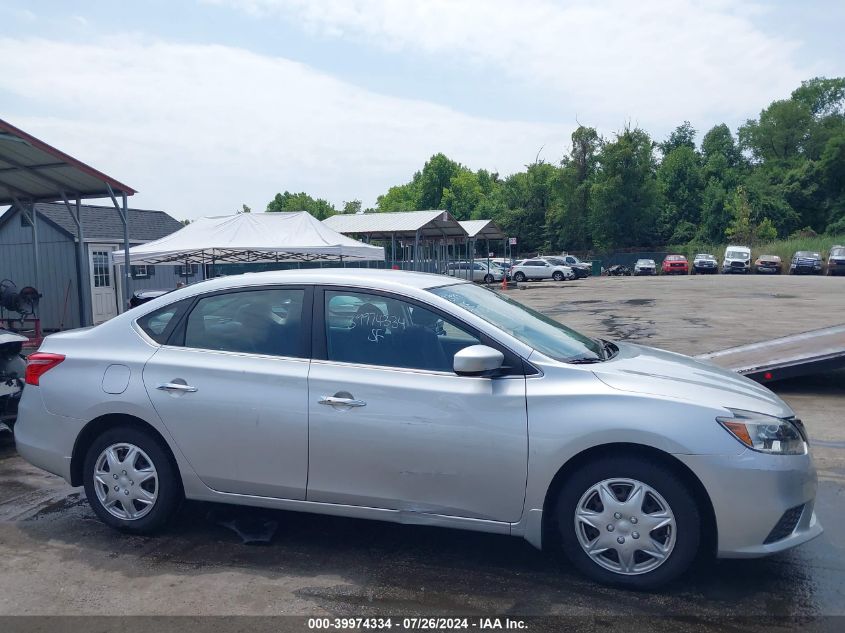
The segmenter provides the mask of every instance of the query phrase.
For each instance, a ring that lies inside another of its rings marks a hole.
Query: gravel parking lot
[[[661,615],[686,616],[673,629],[696,629],[725,616],[794,616],[845,615],[845,371],[779,383],[775,388],[804,420],[811,436],[821,482],[817,511],[826,531],[820,538],[793,551],[768,559],[700,564],[677,585],[655,594],[625,592],[596,586],[517,539],[477,533],[188,503],[169,532],[154,538],[121,535],[100,524],[88,507],[82,492],[29,466],[16,455],[10,434],[0,433],[0,614],[335,614],[342,615],[425,614],[642,616],[644,622]],[[586,333],[648,344],[692,355],[845,322],[845,278],[695,276],[668,278],[592,278],[576,282],[528,284],[528,288],[507,291],[514,297]],[[247,545],[223,524],[235,518],[278,526],[269,545]]]

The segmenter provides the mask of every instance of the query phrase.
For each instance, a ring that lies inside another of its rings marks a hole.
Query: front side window
[[[598,342],[575,331],[548,317],[506,296],[472,284],[457,284],[432,288],[429,291],[465,309],[536,350],[553,359],[565,362],[584,360],[595,361],[604,359],[602,347]]]
[[[434,371],[452,372],[454,354],[466,346],[479,344],[479,339],[460,326],[423,307],[394,298],[352,291],[330,291],[325,291],[325,323],[327,358],[332,361]]]
[[[203,349],[291,357],[304,357],[302,317],[304,294],[303,289],[264,289],[216,294],[200,298],[188,316],[185,328],[184,346]]]

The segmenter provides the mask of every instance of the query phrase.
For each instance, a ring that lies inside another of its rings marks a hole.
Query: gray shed
[[[84,251],[81,271],[77,254],[77,227],[68,207],[61,203],[34,203],[38,224],[37,240],[40,276],[37,283],[34,277],[33,231],[24,214],[14,204],[0,218],[0,279],[10,279],[19,287],[34,285],[42,295],[39,311],[42,329],[49,331],[100,323],[122,311],[122,280],[117,269],[110,265],[109,253],[122,248],[124,237],[124,225],[114,207],[82,205],[80,209]],[[179,230],[183,225],[163,211],[134,209],[128,211],[129,243],[135,245],[158,239]],[[186,271],[183,266],[131,266],[132,290],[175,288],[177,283],[199,274],[196,266]]]

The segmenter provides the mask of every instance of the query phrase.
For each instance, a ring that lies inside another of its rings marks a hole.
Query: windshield
[[[845,248],[835,248],[830,251],[830,256],[840,257],[845,256]]]
[[[714,255],[707,254],[698,254],[695,259],[716,259],[712,256]]]
[[[819,258],[819,254],[815,252],[805,251],[800,251],[796,253],[796,257],[817,259]]]
[[[471,284],[458,284],[428,289],[430,292],[466,309],[495,327],[504,331],[532,348],[553,359],[565,362],[579,360],[601,360],[603,356],[601,344],[567,327],[552,319],[494,291]]]
[[[747,259],[748,254],[742,251],[734,250],[729,250],[726,254],[726,258],[731,259]]]
[[[650,266],[654,264],[653,260],[643,259],[639,259],[641,260],[637,260],[637,265],[646,266]]]

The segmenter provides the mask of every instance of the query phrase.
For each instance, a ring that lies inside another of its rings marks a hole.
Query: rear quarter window
[[[159,344],[164,344],[173,328],[189,305],[193,299],[186,299],[169,305],[149,313],[139,318],[136,322],[141,329],[152,339]]]

